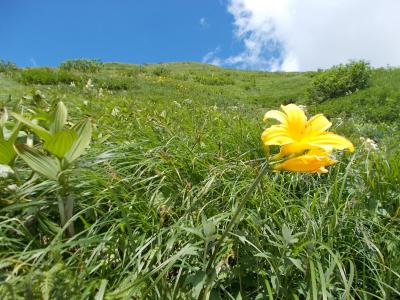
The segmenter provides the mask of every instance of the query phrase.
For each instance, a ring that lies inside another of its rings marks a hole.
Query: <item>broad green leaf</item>
[[[16,153],[14,149],[13,144],[11,141],[5,141],[4,139],[0,139],[0,164],[9,165],[12,163],[16,155]]]
[[[64,130],[66,131],[61,131],[56,133],[52,135],[50,139],[44,143],[43,148],[53,154],[60,158],[63,158],[70,149],[74,142],[77,140],[78,136],[76,132],[72,130]]]
[[[53,180],[57,180],[58,173],[61,171],[60,163],[57,159],[47,156],[25,145],[16,145],[15,149],[20,157],[27,163],[32,170],[48,178]]]
[[[14,113],[12,113],[12,116],[19,121],[30,128],[33,132],[43,140],[46,141],[50,139],[51,137],[51,135],[49,131],[38,125],[18,114]]]
[[[67,121],[67,109],[62,101],[59,101],[57,105],[56,111],[54,113],[53,117],[52,122],[50,125],[50,132],[54,134],[55,133],[62,131]]]
[[[86,120],[82,122],[81,122],[75,126],[74,127],[73,129],[77,132],[78,136],[77,140],[74,143],[71,148],[65,156],[65,161],[66,159],[67,163],[71,163],[84,153],[86,148],[89,146],[91,140],[92,132],[92,126],[90,120]]]

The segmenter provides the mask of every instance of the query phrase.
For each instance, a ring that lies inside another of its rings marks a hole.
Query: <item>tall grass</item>
[[[138,80],[146,81],[139,90],[124,91],[99,97],[83,93],[80,87],[55,86],[49,93],[70,95],[66,105],[72,108],[73,116],[90,115],[97,127],[92,148],[71,177],[74,193],[78,198],[73,219],[77,234],[67,239],[58,224],[57,206],[53,195],[55,184],[36,176],[29,178],[28,169],[20,174],[27,181],[14,192],[8,188],[13,179],[1,179],[0,248],[0,299],[19,299],[198,299],[205,284],[211,286],[209,299],[394,299],[400,295],[399,227],[400,153],[394,146],[395,141],[379,125],[362,123],[356,119],[335,122],[336,131],[351,133],[357,149],[354,154],[344,154],[328,175],[306,175],[270,172],[264,177],[247,203],[240,220],[216,254],[211,278],[205,271],[210,258],[237,205],[265,162],[265,155],[260,147],[261,119],[264,105],[239,100],[235,103],[228,102],[229,86],[209,86],[188,80],[189,91],[179,90],[174,79],[174,65],[163,82],[158,82],[155,74],[138,73]],[[386,137],[379,141],[379,151],[368,151],[358,141],[358,136],[365,132],[380,132]],[[206,91],[220,93],[220,100],[214,93],[211,99],[198,100]],[[232,77],[236,83],[241,78],[233,73]],[[84,99],[91,100],[88,105],[82,103]],[[17,161],[20,168],[24,169],[23,162]]]

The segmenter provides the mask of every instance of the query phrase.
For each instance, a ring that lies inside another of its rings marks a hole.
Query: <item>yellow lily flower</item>
[[[329,154],[330,153],[323,150],[314,149],[307,152],[306,154],[291,158],[288,159],[282,163],[275,165],[274,168],[276,170],[283,170],[296,172],[313,173],[326,173],[329,171],[325,167],[335,164],[337,161],[332,159]]]
[[[328,121],[326,117],[321,114],[319,114],[307,120],[307,118],[303,110],[295,104],[291,104],[284,106],[280,106],[283,111],[273,110],[267,112],[264,117],[264,121],[270,119],[274,119],[280,122],[280,124],[272,126],[264,130],[261,137],[262,141],[265,146],[274,145],[282,146],[281,150],[276,159],[293,154],[302,154],[304,151],[314,149],[322,149],[328,152],[335,150],[340,150],[349,149],[352,153],[354,150],[354,145],[344,137],[325,131],[331,127],[332,123]]]

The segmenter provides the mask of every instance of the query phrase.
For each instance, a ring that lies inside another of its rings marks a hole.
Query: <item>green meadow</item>
[[[8,109],[8,122],[17,122],[10,112],[30,117],[53,110],[61,100],[68,111],[67,127],[89,118],[93,127],[90,146],[66,172],[70,195],[74,200],[72,217],[61,227],[58,200],[60,184],[35,171],[18,154],[13,164],[14,174],[0,175],[0,299],[7,299],[354,299],[400,299],[400,69],[392,68],[372,69],[368,84],[363,88],[314,101],[309,90],[322,71],[293,73],[233,70],[197,63],[177,63],[142,65],[91,62],[54,68],[0,68],[0,107]],[[330,167],[328,174],[310,174],[268,171],[250,194],[238,220],[220,246],[216,247],[235,210],[262,168],[277,150],[272,146],[267,154],[260,143],[261,132],[275,122],[262,123],[265,112],[290,103],[306,106],[309,116],[322,113],[334,124],[330,131],[346,136],[355,145],[355,152],[335,152],[338,163]],[[28,143],[41,150],[42,142],[35,132],[24,125],[15,143]],[[69,224],[74,224],[74,234],[66,234]]]

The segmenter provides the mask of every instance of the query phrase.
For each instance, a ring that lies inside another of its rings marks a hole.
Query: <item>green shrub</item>
[[[171,71],[166,67],[162,65],[160,65],[156,67],[152,72],[154,75],[159,76],[165,76],[169,75]]]
[[[60,69],[67,71],[78,71],[88,73],[93,73],[98,72],[102,69],[103,65],[103,63],[98,59],[77,59],[73,60],[69,60],[65,61],[60,65]]]
[[[235,82],[229,75],[225,74],[210,74],[212,75],[204,76],[194,76],[194,81],[198,82],[205,85],[215,85],[219,86],[224,85],[233,85]]]
[[[61,70],[56,70],[49,68],[34,68],[22,70],[16,78],[16,80],[24,84],[33,84],[52,85],[56,85],[60,83],[69,84],[72,82],[82,82],[83,78],[72,73]]]
[[[319,71],[314,77],[310,87],[307,92],[308,94],[308,98],[313,102],[320,103],[330,98],[333,98],[350,94],[368,86],[371,76],[371,68],[368,62],[360,60],[361,61],[353,61],[345,65],[341,64],[324,71]]]
[[[140,74],[145,72],[144,68],[141,66],[134,66],[121,72],[121,75],[128,77],[135,78]]]
[[[132,78],[122,77],[110,77],[112,78],[103,79],[95,78],[94,81],[96,85],[100,86],[109,90],[115,90],[113,91],[124,90],[128,90],[132,88],[136,87],[134,80]]]
[[[12,61],[0,60],[0,73],[6,73],[17,70],[18,69],[15,63],[11,62]]]

